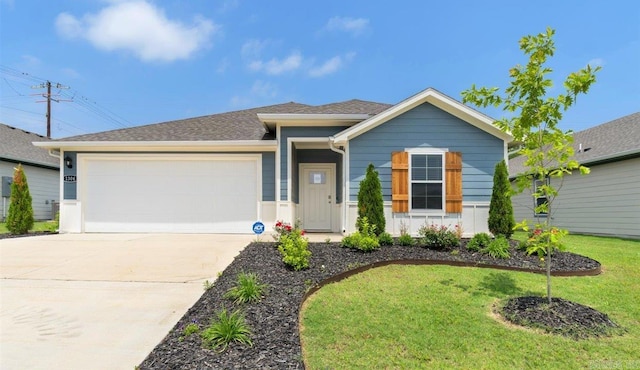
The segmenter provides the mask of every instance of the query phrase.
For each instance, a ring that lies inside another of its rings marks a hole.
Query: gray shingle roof
[[[574,141],[573,145],[575,152],[575,159],[580,163],[586,165],[605,160],[609,160],[636,154],[640,154],[640,111],[591,128],[573,134]],[[523,162],[525,157],[516,157],[509,161],[510,174],[515,175],[524,172]]]
[[[266,131],[264,126],[257,116],[258,113],[276,113],[285,114],[289,113],[308,114],[367,114],[374,115],[390,107],[391,105],[358,100],[350,100],[344,102],[315,106],[307,105],[294,102],[217,114],[134,127],[71,137],[60,139],[56,141],[221,141],[244,140],[264,140],[273,139],[273,134]]]
[[[0,158],[20,162],[24,164],[28,164],[46,165],[44,166],[59,168],[59,159],[49,155],[47,149],[36,147],[31,143],[37,141],[50,141],[50,139],[40,135],[0,123]]]

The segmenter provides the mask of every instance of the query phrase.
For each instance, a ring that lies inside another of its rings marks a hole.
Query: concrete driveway
[[[62,234],[54,235],[0,240],[0,369],[132,369],[141,362],[203,293],[203,281],[212,281],[254,237],[250,235],[132,234]]]

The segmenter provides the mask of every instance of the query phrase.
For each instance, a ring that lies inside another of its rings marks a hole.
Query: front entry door
[[[300,205],[302,209],[302,215],[301,219],[303,229],[311,231],[331,231],[332,227],[332,212],[335,201],[335,184],[334,180],[335,164],[300,164],[300,177],[299,181],[300,197]]]

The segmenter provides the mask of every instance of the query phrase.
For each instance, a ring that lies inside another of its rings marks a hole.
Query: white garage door
[[[117,157],[113,155],[89,155],[80,158],[79,185],[83,207],[85,232],[174,232],[197,233],[251,233],[251,224],[257,220],[259,175],[257,155],[248,157],[204,155],[197,156],[185,155],[130,155]]]

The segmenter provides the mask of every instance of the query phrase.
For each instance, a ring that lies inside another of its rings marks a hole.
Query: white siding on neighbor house
[[[31,166],[23,164],[24,169],[32,199],[32,206],[34,210],[34,218],[37,220],[50,220],[54,218],[52,210],[52,202],[58,202],[59,198],[59,171],[57,170]],[[14,168],[18,165],[16,163],[4,161],[0,161],[0,176],[4,176],[13,177]],[[6,214],[8,214],[9,202],[9,198],[5,198],[0,201],[0,219],[4,221]]]
[[[552,206],[552,220],[554,225],[567,229],[572,233],[606,235],[624,237],[640,238],[640,158],[634,158],[620,161],[589,166],[592,172],[588,175],[581,175],[577,173],[565,177],[557,199]],[[516,223],[524,219],[534,221],[533,210],[533,199],[529,190],[512,198]],[[552,184],[556,187],[560,181],[554,180]]]

